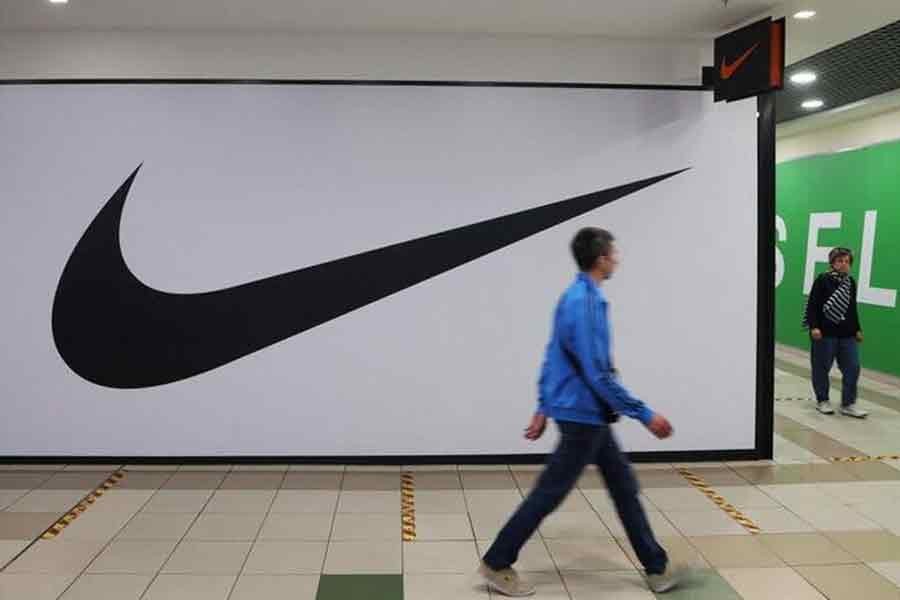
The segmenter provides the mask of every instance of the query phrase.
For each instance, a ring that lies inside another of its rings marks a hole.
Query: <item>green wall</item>
[[[829,247],[840,245],[850,247],[854,253],[853,275],[860,285],[859,308],[865,342],[862,347],[862,359],[864,367],[900,376],[900,292],[895,292],[891,307],[891,291],[900,289],[900,141],[857,150],[799,159],[779,164],[776,170],[776,213],[783,221],[786,230],[776,233],[776,266],[783,256],[784,276],[776,288],[776,340],[786,345],[808,348],[808,335],[801,326],[802,312],[805,305],[804,278],[806,268],[811,214],[836,212],[841,214],[840,228],[820,229],[814,246]],[[875,226],[868,236],[863,236],[866,211],[877,211]],[[869,285],[864,287],[861,274],[865,255],[870,256],[871,274]],[[870,252],[863,252],[864,237],[874,239]],[[816,263],[815,274],[828,269],[827,263]]]

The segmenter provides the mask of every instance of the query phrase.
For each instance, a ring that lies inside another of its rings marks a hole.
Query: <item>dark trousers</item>
[[[836,359],[843,377],[842,390],[842,406],[849,406],[855,403],[857,398],[857,385],[860,373],[860,362],[857,341],[852,337],[843,338],[831,337],[824,337],[818,341],[812,340],[811,356],[812,380],[817,402],[829,401],[830,386],[829,373]]]
[[[534,488],[499,533],[483,560],[493,570],[502,570],[514,564],[522,547],[538,528],[543,519],[556,509],[574,487],[587,464],[594,461],[604,479],[632,546],[648,574],[658,574],[664,572],[668,559],[666,553],[656,541],[639,498],[639,486],[627,458],[623,455],[608,424],[597,426],[571,422],[560,421],[556,422],[561,432],[559,444],[550,457]]]

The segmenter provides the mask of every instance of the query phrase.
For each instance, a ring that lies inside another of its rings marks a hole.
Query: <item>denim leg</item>
[[[596,438],[597,426],[566,422],[557,422],[561,435],[558,445],[549,458],[535,486],[502,529],[483,558],[484,562],[494,570],[506,569],[517,561],[520,550],[537,529],[545,517],[558,507],[575,485],[585,466],[591,458]]]
[[[829,400],[829,391],[830,387],[829,374],[835,359],[837,351],[838,340],[835,338],[823,337],[820,341],[812,340],[811,345],[811,370],[813,386],[817,402],[824,402]]]
[[[855,338],[843,338],[838,340],[837,362],[842,375],[842,406],[846,407],[855,404],[857,397],[857,386],[860,373],[860,362],[857,342]]]
[[[595,460],[599,470],[603,476],[630,542],[643,566],[648,574],[659,574],[665,571],[668,560],[666,552],[657,542],[639,498],[639,485],[627,458],[621,451],[612,430],[608,430],[607,434],[597,448]]]

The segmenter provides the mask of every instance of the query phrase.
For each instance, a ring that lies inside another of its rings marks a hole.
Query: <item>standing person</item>
[[[863,340],[857,308],[857,285],[850,273],[853,257],[850,249],[839,247],[831,250],[829,254],[830,270],[818,276],[813,285],[807,302],[804,325],[809,328],[811,341],[811,361],[812,379],[818,410],[824,414],[834,414],[829,398],[829,374],[835,359],[843,376],[841,414],[863,419],[869,413],[856,406],[858,381],[860,373],[860,364],[858,346]]]
[[[509,596],[526,596],[534,593],[534,587],[523,581],[512,567],[521,549],[547,515],[556,509],[575,485],[587,463],[594,463],[603,476],[632,546],[646,571],[649,587],[656,592],[668,591],[679,583],[682,572],[670,565],[666,552],[656,541],[640,501],[638,482],[609,425],[619,413],[639,420],[659,439],[671,436],[672,427],[666,418],[654,412],[627,391],[617,380],[612,367],[610,352],[610,329],[606,296],[602,287],[619,265],[613,236],[603,229],[585,228],[576,233],[570,248],[581,273],[563,294],[556,308],[551,338],[547,346],[540,380],[537,410],[525,432],[526,439],[536,440],[543,434],[548,418],[552,418],[560,431],[560,439],[533,489],[502,529],[484,557],[478,571],[490,588]]]

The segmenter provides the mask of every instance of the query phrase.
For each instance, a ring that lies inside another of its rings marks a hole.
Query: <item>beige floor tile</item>
[[[428,464],[420,464],[416,465],[404,465],[401,470],[407,472],[417,473],[420,472],[457,472],[460,466],[451,464],[450,465],[442,464],[426,465]]]
[[[900,561],[887,561],[885,562],[877,562],[867,563],[869,567],[890,581],[900,589]]]
[[[883,500],[876,503],[857,504],[852,506],[854,510],[873,522],[876,523],[886,530],[896,535],[900,535],[900,513],[897,509],[898,502],[894,500]]]
[[[404,574],[404,600],[489,600],[489,593],[481,585],[475,586],[475,580],[471,574]]]
[[[48,528],[57,521],[61,513],[57,512],[45,513],[0,511],[0,540],[24,540],[31,541],[35,539]]]
[[[154,494],[153,490],[126,490],[112,489],[105,492],[102,497],[98,499],[95,508],[101,508],[106,511],[117,512],[136,512],[142,509]]]
[[[492,490],[517,489],[517,485],[509,469],[495,471],[460,471],[463,488],[466,490]]]
[[[339,490],[344,476],[343,470],[337,471],[332,470],[324,471],[313,471],[305,470],[303,471],[289,471],[286,475],[282,483],[282,489],[327,490]]]
[[[625,571],[634,569],[634,566],[621,546],[614,539],[589,539],[575,540],[568,539],[564,540],[546,540],[547,546],[554,561],[560,571]]]
[[[786,564],[756,536],[745,535],[747,536],[706,536],[689,538],[690,543],[699,550],[711,566],[718,568],[753,568],[782,567]]]
[[[677,537],[682,535],[662,513],[656,512],[647,512],[648,521],[656,537]],[[621,538],[627,537],[623,524],[616,513],[600,513],[600,516],[606,526],[614,537]]]
[[[162,490],[153,495],[141,511],[145,513],[190,513],[197,514],[202,510],[212,496],[212,491],[180,490]]]
[[[29,540],[0,540],[0,569],[5,565],[29,545]]]
[[[837,507],[825,507],[809,506],[802,510],[794,510],[800,518],[812,525],[815,529],[823,531],[845,531],[876,530],[880,529],[879,525],[866,518],[852,508],[843,506]]]
[[[665,511],[664,514],[683,535],[691,537],[696,536],[709,536],[730,535],[735,536],[748,535],[748,531],[723,511],[717,508],[715,510],[705,511]]]
[[[401,522],[399,515],[375,514],[338,513],[335,517],[331,537],[333,541],[372,540],[400,540],[401,534]]]
[[[585,489],[582,493],[594,510],[603,513],[611,513],[616,511],[614,502],[605,489]],[[659,509],[642,493],[639,498],[645,512],[658,512]]]
[[[685,565],[696,570],[711,568],[709,564],[698,550],[690,543],[688,539],[681,536],[675,537],[658,537],[657,541],[665,550],[670,560],[675,564]],[[627,539],[618,539],[620,545],[625,549],[626,553],[634,566],[641,572],[644,568]]]
[[[781,534],[774,535],[766,534],[758,536],[761,542],[773,551],[786,563],[791,566],[802,565],[815,565],[844,564],[858,562],[858,560],[820,532],[819,533]]]
[[[227,475],[222,483],[220,489],[225,490],[277,490],[280,486],[285,476],[286,472],[249,472],[233,471]]]
[[[482,509],[482,510],[470,512],[470,516],[475,533],[477,539],[492,539],[496,537],[499,532],[509,519],[512,514],[506,511],[496,512]]]
[[[155,490],[160,488],[174,475],[174,471],[169,472],[165,471],[128,471],[125,477],[117,483],[117,489],[134,489]]]
[[[888,532],[882,531],[856,531],[852,532],[829,532],[828,537],[840,546],[863,562],[875,562],[900,561],[900,538]]]
[[[59,600],[95,600],[99,598],[121,600],[138,600],[149,585],[153,577],[152,575],[94,575],[89,574],[81,576]]]
[[[465,497],[469,512],[506,512],[510,514],[522,503],[523,499],[521,495],[517,489],[501,490],[488,490],[477,489],[473,490],[465,490]]]
[[[457,491],[461,490],[461,480],[457,471],[422,471],[413,473],[414,484],[416,492],[425,491]]]
[[[417,541],[403,544],[403,568],[405,573],[452,573],[469,574],[478,566],[479,555],[474,541],[445,541],[433,542]]]
[[[705,511],[716,509],[716,505],[705,495],[697,489],[692,487],[682,487],[678,488],[650,488],[643,493],[657,509],[665,511],[672,510],[680,511],[701,510]]]
[[[865,565],[830,565],[826,566],[803,566],[795,568],[799,574],[812,584],[830,600],[897,600],[899,594],[895,585]]]
[[[247,464],[245,465],[237,464],[232,466],[231,471],[236,472],[261,472],[286,473],[291,465],[287,464]]]
[[[0,489],[0,510],[1,510],[11,505],[20,499],[31,490],[26,489],[8,490]]]
[[[215,575],[237,575],[240,571],[243,564],[251,548],[251,542],[192,542],[184,541],[178,545],[169,559],[163,567],[162,572],[168,574]]]
[[[71,541],[108,541],[115,537],[133,517],[134,513],[113,512],[92,508],[81,514],[60,533],[59,538]]]
[[[742,510],[742,513],[749,518],[765,533],[794,533],[813,532],[814,528],[786,508],[751,508]]]
[[[717,487],[715,491],[724,498],[727,502],[740,509],[759,508],[778,508],[782,505],[755,486],[743,485],[745,486],[729,486]]]
[[[405,468],[401,465],[345,465],[344,470],[348,473],[373,473],[385,475],[391,475],[401,473]]]
[[[569,512],[563,513],[557,512],[549,515],[540,526],[540,534],[547,539],[612,538],[612,534],[598,515],[593,512]]]
[[[319,574],[313,575],[244,575],[239,579],[229,600],[315,600],[319,583]]]
[[[345,473],[342,485],[342,491],[399,491],[401,486],[401,477],[399,471],[395,472],[353,472],[349,470]]]
[[[116,539],[125,540],[179,540],[185,535],[195,518],[195,514],[191,513],[138,513],[119,533]]]
[[[463,514],[467,513],[467,507],[464,495],[461,491],[455,490],[416,490],[414,497],[416,514],[448,514],[452,513]]]
[[[236,580],[236,576],[182,575],[174,575],[162,574],[153,582],[142,600],[226,600]]]
[[[79,490],[42,490],[38,489],[31,492],[21,498],[6,509],[9,512],[29,512],[56,513],[60,515],[70,510],[85,497],[87,491]]]
[[[203,471],[178,471],[161,487],[165,490],[215,490],[219,488],[226,476],[225,472]]]
[[[324,573],[329,574],[356,574],[360,573],[375,574],[398,574],[402,572],[401,546],[402,542],[381,541],[373,542],[357,542],[331,542],[327,549]]]
[[[534,537],[528,540],[520,551],[518,559],[514,566],[519,572],[550,572],[556,570],[556,566],[547,548],[545,541],[538,537]],[[494,540],[481,540],[477,542],[480,557],[484,557]]]
[[[59,539],[52,540],[39,540],[14,562],[7,567],[6,572],[16,574],[78,575],[102,549],[104,544],[99,542],[67,541]]]
[[[331,535],[332,527],[332,515],[320,514],[270,514],[265,520],[258,539],[267,541],[286,540],[311,541],[327,541]],[[398,531],[400,526],[399,511],[397,517],[397,525]]]
[[[643,577],[633,571],[618,572],[564,572],[563,576],[572,600],[593,600],[597,598],[614,598],[618,600],[654,600],[655,596],[650,592]]]
[[[8,472],[29,472],[33,473],[42,472],[54,472],[64,470],[68,465],[60,463],[42,463],[36,464],[18,463],[0,464],[0,474],[11,474]]]
[[[40,486],[42,490],[81,490],[85,493],[98,487],[111,475],[111,472],[68,472],[64,471],[55,474]]]
[[[339,497],[337,511],[343,513],[366,513],[399,514],[400,508],[400,491],[342,491]]]
[[[467,514],[421,514],[416,510],[416,536],[418,541],[454,540],[461,541],[474,539],[473,527]]]
[[[232,513],[201,513],[187,533],[186,539],[193,541],[253,541],[259,533],[265,515],[261,513],[248,514]]]
[[[0,598],[7,600],[56,600],[74,579],[74,575],[19,574],[5,573],[0,573]]]
[[[220,490],[215,492],[206,507],[205,512],[210,513],[242,513],[246,514],[259,513],[267,513],[275,497],[276,490]]]
[[[335,511],[339,494],[339,490],[279,490],[270,510],[271,513],[318,513],[331,514]]]
[[[741,596],[745,600],[771,600],[775,598],[794,600],[828,600],[821,594],[792,568],[756,568],[722,569],[718,571]]]
[[[319,574],[322,570],[328,542],[300,542],[296,541],[276,542],[258,541],[253,547],[244,569],[245,574],[256,575],[260,574],[275,575],[298,574]]]
[[[889,501],[893,503],[900,500],[900,486],[894,483],[860,481],[860,482],[824,483],[818,486],[826,493],[846,505],[854,505]]]
[[[325,464],[321,465],[311,464],[291,464],[288,469],[289,473],[297,472],[300,473],[317,473],[322,472],[343,474],[347,467],[343,465],[329,465]]]
[[[198,471],[203,472],[230,472],[235,466],[228,464],[183,464],[176,470],[179,472],[194,472]]]
[[[176,540],[155,542],[143,541],[118,541],[111,544],[91,563],[87,570],[88,573],[97,574],[156,574],[172,553],[176,545]]]

